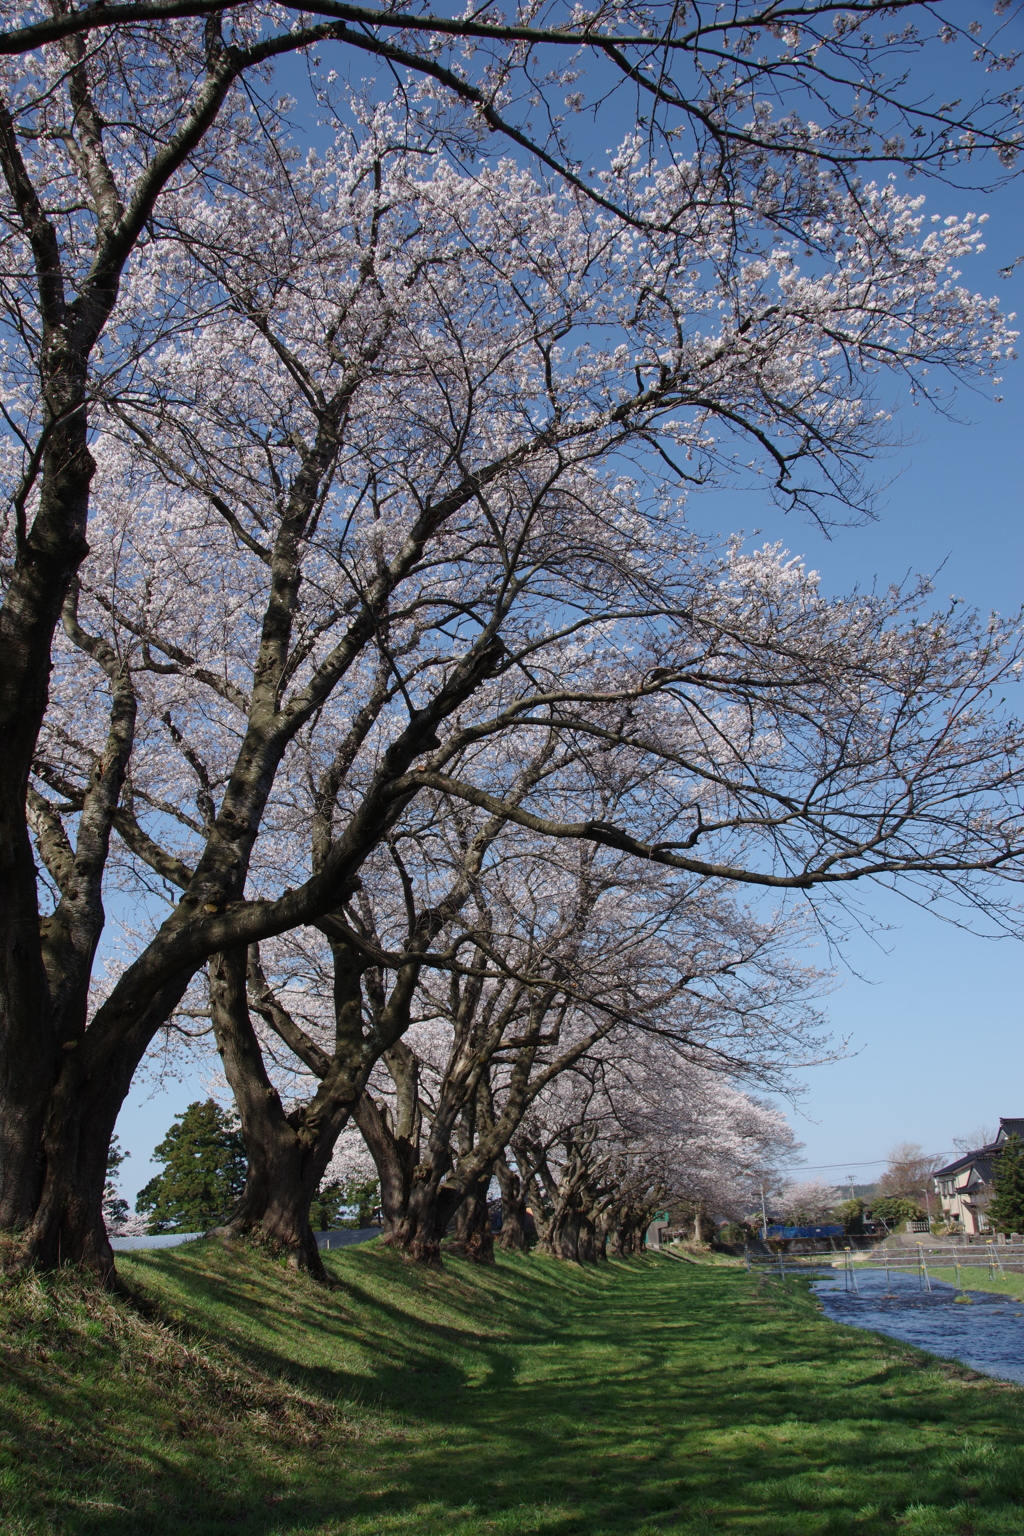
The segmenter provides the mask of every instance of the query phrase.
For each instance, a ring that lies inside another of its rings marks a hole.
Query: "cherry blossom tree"
[[[720,1071],[710,1071],[664,1040],[648,1040],[635,1050],[611,1056],[601,1050],[557,1082],[538,1102],[513,1147],[537,1217],[542,1251],[570,1261],[591,1263],[604,1257],[609,1237],[617,1253],[635,1252],[654,1210],[662,1204],[690,1209],[698,1241],[703,1238],[703,1220],[738,1214],[749,1195],[751,1177],[767,1162],[779,1162],[794,1148],[793,1135],[780,1112],[745,1094]]]
[[[819,1177],[787,1184],[773,1201],[773,1205],[792,1223],[799,1225],[821,1223],[829,1217],[841,1199],[840,1190]]]
[[[983,702],[1016,662],[1013,627],[952,614],[927,619],[911,592],[826,603],[810,574],[780,554],[702,547],[680,518],[678,479],[714,480],[743,441],[787,504],[855,503],[855,466],[884,427],[862,381],[881,367],[991,372],[1011,341],[994,307],[961,288],[951,267],[978,243],[971,219],[934,227],[889,185],[851,189],[811,167],[799,239],[771,205],[694,201],[695,163],[652,167],[632,144],[607,175],[634,222],[507,162],[466,178],[443,159],[426,165],[395,116],[375,107],[326,157],[290,160],[283,141],[212,186],[177,188],[161,202],[163,247],[124,284],[125,314],[147,314],[154,281],[172,318],[101,399],[91,557],[67,583],[51,710],[35,742],[29,810],[36,852],[54,898],[40,926],[49,1018],[59,1001],[61,1050],[42,1049],[25,1011],[11,1016],[25,1067],[6,1078],[4,1224],[23,1231],[22,1256],[50,1263],[60,1251],[111,1272],[100,1206],[107,1142],[140,1057],[206,964],[222,1049],[261,1072],[246,983],[252,945],[315,924],[350,970],[388,969],[408,991],[451,912],[428,907],[384,949],[351,916],[364,874],[429,794],[545,838],[586,842],[703,880],[799,891],[902,876],[986,902],[975,872],[1012,873],[1018,856],[1016,736]],[[111,840],[126,884],[181,892],[90,1013],[88,997]],[[291,1134],[323,1162],[370,1065],[358,1051],[338,1071],[331,1113],[292,1126],[263,1088],[282,1146]],[[558,742],[554,769],[518,797],[516,769],[539,732]],[[594,787],[610,774],[633,787],[596,816]],[[297,858],[296,828],[315,831]]]
[[[389,1241],[414,1257],[436,1261],[441,1236],[454,1215],[465,1251],[488,1258],[487,1187],[497,1174],[511,1219],[505,1247],[521,1243],[523,1222],[515,1218],[524,1180],[510,1164],[522,1158],[521,1128],[549,1086],[594,1057],[628,1063],[646,1055],[649,1038],[669,1039],[682,1060],[705,1063],[704,1071],[745,1070],[778,1083],[799,1059],[819,1058],[827,1047],[814,1031],[820,1022],[802,997],[820,978],[792,964],[789,925],[759,923],[701,883],[671,880],[583,845],[566,860],[513,843],[504,846],[498,870],[486,869],[475,894],[477,916],[464,977],[424,970],[418,1007],[427,1015],[384,1060],[391,1082],[372,1081],[354,1111],[381,1174]],[[685,982],[679,977],[683,955],[687,955]]]

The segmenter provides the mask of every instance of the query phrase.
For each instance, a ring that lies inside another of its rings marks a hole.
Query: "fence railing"
[[[1009,1273],[1024,1273],[1024,1244],[1001,1244],[989,1243],[985,1245],[936,1247],[919,1245],[914,1249],[845,1250],[815,1254],[753,1254],[748,1251],[745,1256],[747,1269],[778,1273],[782,1277],[802,1271],[827,1269],[840,1270],[855,1276],[857,1269],[867,1268],[917,1274],[930,1291],[929,1270],[943,1269],[955,1271],[957,1288],[962,1290],[961,1271],[984,1270],[993,1279]]]

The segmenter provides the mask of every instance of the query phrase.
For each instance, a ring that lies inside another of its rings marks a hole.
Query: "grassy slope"
[[[264,1259],[205,1244],[124,1262],[121,1272],[152,1304],[150,1321],[65,1274],[48,1283],[24,1282],[0,1298],[5,1371],[0,1382],[0,1493],[7,1498],[4,1533],[227,1536],[421,1536],[537,1533],[544,1536],[672,1536],[720,1531],[797,1536],[804,1532],[1019,1533],[1024,1529],[1024,1443],[1020,1392],[892,1342],[826,1321],[802,1285],[652,1257],[585,1272],[540,1259],[505,1260],[486,1272],[455,1260],[444,1274],[424,1274],[371,1247],[329,1256],[342,1287],[327,1293]]]
[[[960,1276],[965,1290],[974,1291],[990,1292],[1024,1300],[1024,1274],[1011,1272],[1001,1276],[990,1277],[988,1270],[979,1266],[961,1266]],[[934,1268],[929,1265],[929,1273],[931,1277],[953,1285],[957,1283],[955,1268]]]

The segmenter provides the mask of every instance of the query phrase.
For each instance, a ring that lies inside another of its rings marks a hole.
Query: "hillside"
[[[5,1532],[13,1536],[127,1536],[142,1531],[197,1536],[421,1536],[537,1533],[545,1536],[678,1536],[723,1530],[792,1536],[805,1532],[1020,1533],[1024,1477],[1019,1391],[885,1340],[828,1323],[799,1283],[759,1282],[739,1268],[698,1266],[653,1256],[586,1271],[538,1258],[501,1258],[493,1271],[452,1260],[444,1274],[418,1272],[376,1246],[330,1255],[337,1288],[325,1291],[259,1255],[206,1243],[125,1261],[121,1270],[146,1310],[100,1294],[72,1274],[10,1286],[3,1296],[0,1477]]]

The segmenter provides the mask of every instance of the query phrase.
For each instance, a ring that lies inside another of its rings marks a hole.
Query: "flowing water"
[[[962,1302],[953,1286],[932,1279],[931,1293],[921,1287],[917,1274],[893,1271],[887,1278],[885,1271],[856,1267],[857,1292],[852,1289],[850,1277],[841,1270],[814,1282],[811,1288],[820,1299],[827,1315],[838,1321],[882,1333],[942,1357],[956,1360],[979,1372],[1024,1385],[1024,1300],[981,1292],[971,1292],[969,1302]]]

